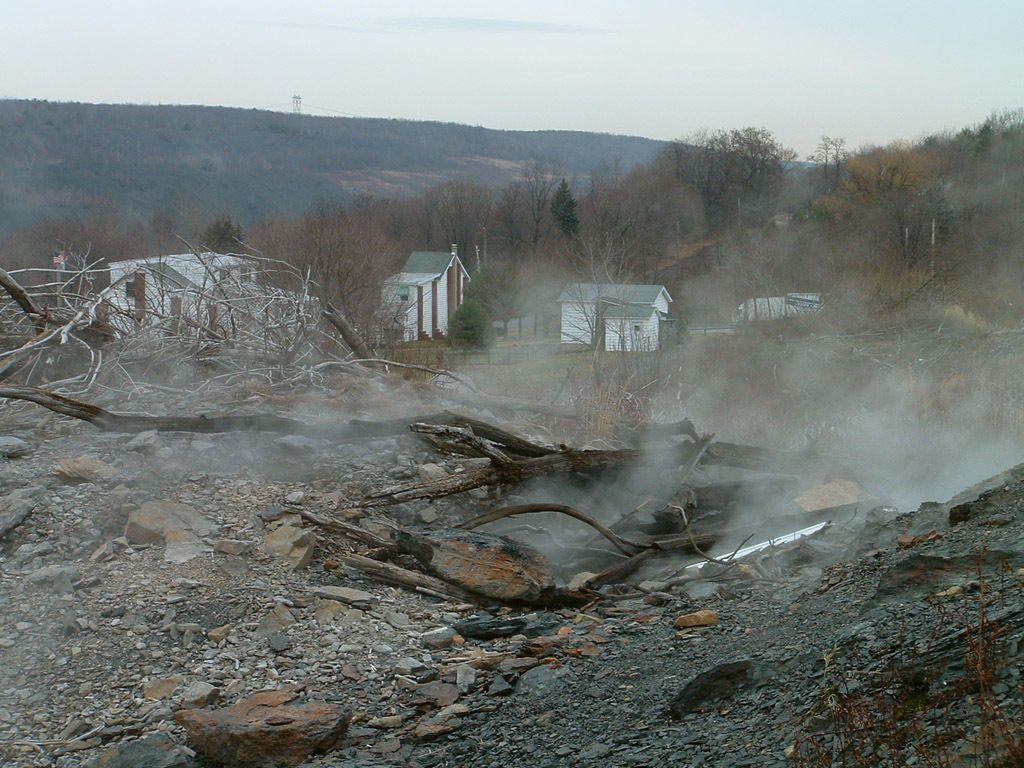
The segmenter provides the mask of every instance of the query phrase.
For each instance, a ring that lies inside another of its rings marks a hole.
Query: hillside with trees
[[[935,315],[953,308],[979,323],[1018,324],[1024,296],[1020,275],[1024,237],[1024,111],[1007,109],[959,131],[851,150],[843,137],[824,137],[810,157],[800,158],[765,128],[703,130],[667,144],[591,134],[501,132],[463,126],[306,117],[253,111],[182,107],[108,107],[38,102],[0,102],[3,214],[8,227],[34,205],[47,212],[33,224],[14,228],[0,247],[0,261],[9,268],[46,265],[53,251],[67,251],[89,261],[176,252],[189,247],[254,254],[287,262],[313,277],[323,294],[358,324],[372,325],[384,282],[413,250],[446,250],[454,244],[474,276],[473,294],[501,327],[524,315],[549,325],[558,289],[567,281],[662,283],[671,291],[682,325],[723,324],[745,299],[803,291],[828,294],[826,321],[844,329]]]
[[[361,196],[406,196],[448,179],[461,178],[489,185],[507,182],[526,161],[542,160],[570,175],[585,176],[595,168],[617,161],[628,168],[651,159],[664,143],[640,138],[562,131],[501,131],[463,125],[397,120],[310,116],[263,111],[195,106],[106,105],[15,100],[0,101],[0,242],[20,229],[48,218],[77,222],[100,213],[153,224],[155,228],[192,224],[209,212],[228,215],[247,225],[270,214],[299,214],[321,200],[345,204]]]

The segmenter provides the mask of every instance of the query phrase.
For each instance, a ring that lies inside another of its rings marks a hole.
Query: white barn
[[[672,300],[666,288],[660,285],[573,283],[567,285],[558,298],[561,309],[561,344],[580,345],[611,351],[651,351],[661,348],[663,329],[667,325],[669,304]]]
[[[403,341],[412,341],[431,338],[437,339],[444,338],[447,334],[450,318],[463,302],[465,285],[471,280],[465,268],[454,249],[451,253],[414,251],[400,273],[391,277],[386,284],[386,300],[396,307],[399,330]]]

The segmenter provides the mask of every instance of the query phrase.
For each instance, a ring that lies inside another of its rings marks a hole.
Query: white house
[[[443,338],[447,333],[451,316],[463,302],[465,286],[471,279],[453,247],[452,253],[414,251],[400,273],[389,278],[386,284],[387,298],[396,308],[402,340],[409,341],[431,338]]]
[[[668,306],[672,300],[666,288],[660,285],[573,283],[567,285],[558,298],[561,309],[561,344],[582,345],[612,351],[647,351],[660,349],[663,329],[668,324]]]
[[[140,321],[148,315],[179,317],[183,311],[189,314],[197,313],[200,306],[216,287],[218,298],[222,298],[227,286],[243,286],[255,283],[256,265],[251,261],[241,257],[206,252],[201,254],[189,253],[113,261],[108,264],[110,284],[122,281],[105,299],[112,307]]]

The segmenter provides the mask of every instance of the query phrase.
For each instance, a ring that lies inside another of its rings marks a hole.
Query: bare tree
[[[849,154],[846,148],[846,138],[823,136],[813,153],[807,159],[817,164],[821,171],[821,181],[818,187],[819,194],[833,194],[838,187],[842,177]]]
[[[535,254],[553,226],[550,211],[550,202],[558,183],[559,178],[547,164],[537,159],[526,165],[521,172],[519,179],[524,194],[527,217],[526,241],[531,252]]]

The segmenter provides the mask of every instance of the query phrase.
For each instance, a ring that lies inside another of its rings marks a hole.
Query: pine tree
[[[551,214],[563,235],[568,238],[572,238],[579,234],[580,224],[577,213],[577,202],[565,178],[562,178],[560,185],[553,195],[550,206]]]
[[[494,343],[494,329],[485,310],[480,302],[472,298],[467,298],[461,306],[455,311],[450,320],[448,341],[451,346],[479,350],[485,350]]]
[[[202,247],[216,253],[231,253],[237,250],[243,238],[242,227],[227,216],[223,216],[212,223],[204,232],[201,242]]]

